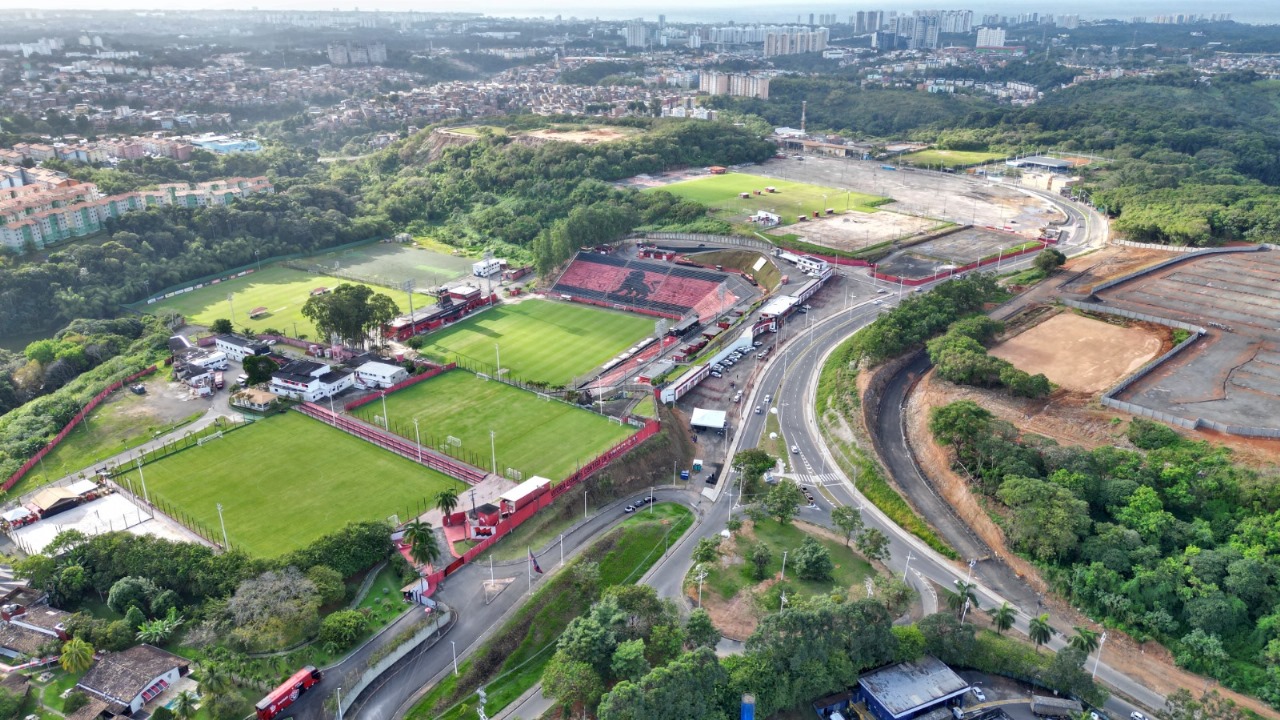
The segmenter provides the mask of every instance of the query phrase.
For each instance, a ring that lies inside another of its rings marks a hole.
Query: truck
[[[223,371],[216,371],[214,374],[214,382],[217,389],[224,389],[225,383]]]
[[[310,689],[322,679],[322,672],[313,666],[308,665],[301,669],[256,704],[255,708],[258,720],[272,720],[284,710],[293,704],[301,694]]]
[[[1039,717],[1058,718],[1077,718],[1083,713],[1083,707],[1081,703],[1072,699],[1032,695],[1031,710],[1033,714]]]

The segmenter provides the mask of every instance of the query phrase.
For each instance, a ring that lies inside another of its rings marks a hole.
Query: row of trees
[[[1015,549],[1045,564],[1056,588],[1096,616],[1141,638],[1155,638],[1169,645],[1180,665],[1214,675],[1230,686],[1280,705],[1280,545],[1272,529],[1280,519],[1280,495],[1269,480],[1233,460],[1229,450],[1186,440],[1168,428],[1136,418],[1127,430],[1138,451],[1108,446],[1089,451],[1022,437],[1018,430],[969,400],[933,409],[929,427],[939,442],[952,448],[957,467],[968,476],[977,490],[1007,507],[1005,528]]]
[[[1030,375],[1002,359],[989,355],[984,344],[1003,331],[1003,324],[980,314],[953,322],[945,334],[927,342],[927,351],[939,377],[954,383],[984,387],[1004,386],[1015,396],[1037,398],[1046,397],[1053,388],[1044,374]]]
[[[945,331],[956,320],[978,311],[998,290],[994,276],[977,273],[966,277],[945,282],[928,293],[909,297],[890,311],[883,314],[856,335],[852,353],[875,365],[923,345],[929,339]]]

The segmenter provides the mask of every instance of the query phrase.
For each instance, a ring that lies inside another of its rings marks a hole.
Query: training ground
[[[462,490],[462,483],[295,412],[286,412],[143,466],[148,495],[189,515],[216,537],[220,532],[217,505],[221,502],[230,546],[260,557],[274,557],[296,550],[350,522],[380,520],[397,513],[401,520],[431,507],[435,494],[451,486]],[[136,468],[117,477],[117,483],[142,495],[139,473]]]
[[[855,210],[874,213],[874,207],[891,201],[887,198],[833,188],[743,173],[726,173],[667,185],[650,189],[664,191],[680,197],[697,201],[711,208],[719,218],[731,222],[742,223],[758,211],[762,210],[780,215],[783,225],[795,222],[798,215],[811,215],[815,212],[823,213],[828,207],[838,211]],[[769,185],[778,191],[774,193],[763,192]],[[748,199],[741,199],[740,193],[749,193]],[[754,191],[762,191],[762,195],[755,195]]]
[[[456,370],[386,395],[386,410],[392,431],[415,443],[420,436],[423,444],[490,471],[496,454],[497,474],[504,475],[513,467],[526,479],[538,474],[559,483],[579,467],[632,434],[635,429],[586,410],[495,381],[488,381],[463,370]],[[355,414],[367,422],[380,425],[376,418],[384,412],[380,399],[360,407]],[[495,433],[491,455],[490,430]],[[460,444],[449,443],[449,436],[459,440]],[[414,418],[418,421],[416,436]]]
[[[420,353],[444,363],[457,361],[492,375],[500,352],[502,369],[523,381],[561,386],[601,365],[654,333],[655,319],[577,304],[539,300],[527,300],[483,311],[445,329],[422,337]]]

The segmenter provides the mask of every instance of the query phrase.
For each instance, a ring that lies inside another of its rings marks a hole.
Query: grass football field
[[[184,315],[190,323],[207,326],[220,318],[232,319],[236,330],[247,327],[257,333],[267,328],[274,328],[292,336],[319,341],[315,327],[300,313],[314,288],[321,287],[334,288],[341,284],[361,284],[347,280],[308,273],[273,264],[249,275],[229,281],[211,285],[139,308],[153,314],[174,310]],[[407,300],[405,294],[370,285],[375,292],[389,295],[403,311],[407,311]],[[268,307],[268,313],[250,321],[248,313],[258,307]],[[232,293],[232,302],[228,302],[227,295]],[[423,296],[424,303],[430,299]]]
[[[467,371],[455,370],[390,394],[385,399],[391,430],[414,442],[415,438],[414,419],[418,419],[418,432],[424,445],[430,445],[489,470],[492,463],[489,430],[494,431],[493,446],[499,474],[511,467],[521,472],[526,480],[536,474],[560,483],[582,463],[588,461],[632,434],[634,429],[565,403],[544,400],[537,395],[496,381],[486,381]],[[383,413],[381,401],[374,401],[354,411],[363,419],[370,422]],[[461,439],[461,454],[457,448],[443,446],[449,436]]]
[[[438,332],[422,337],[420,352],[442,362],[452,362],[457,355],[469,365],[483,365],[482,371],[491,372],[500,351],[502,368],[525,381],[562,385],[611,359],[654,331],[654,319],[575,303],[527,300],[515,304],[505,305],[480,313]]]
[[[289,411],[143,466],[148,493],[196,519],[215,534],[219,532],[217,504],[222,503],[230,545],[261,557],[275,557],[296,549],[353,521],[381,520],[395,513],[406,519],[406,513],[430,508],[434,494],[448,487],[462,488],[460,482],[297,413]],[[120,484],[140,489],[137,469],[118,477]]]
[[[872,213],[877,205],[889,202],[888,198],[827,187],[743,173],[726,173],[667,185],[651,189],[669,192],[677,196],[697,201],[713,209],[722,219],[732,222],[743,222],[757,211],[762,210],[779,214],[783,224],[794,223],[798,215],[811,215],[813,211],[824,212],[827,207],[842,212],[848,209]],[[778,192],[753,195],[756,190],[763,191],[771,185]],[[741,199],[740,193],[749,193],[748,199]]]
[[[917,166],[930,167],[954,167],[969,166],[988,162],[1006,157],[1006,153],[929,149],[901,156],[901,160]]]

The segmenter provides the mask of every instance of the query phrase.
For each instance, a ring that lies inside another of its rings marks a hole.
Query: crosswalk
[[[841,482],[835,473],[827,473],[823,474],[812,474],[796,475],[795,478],[798,484],[816,487],[826,487],[836,485]]]

